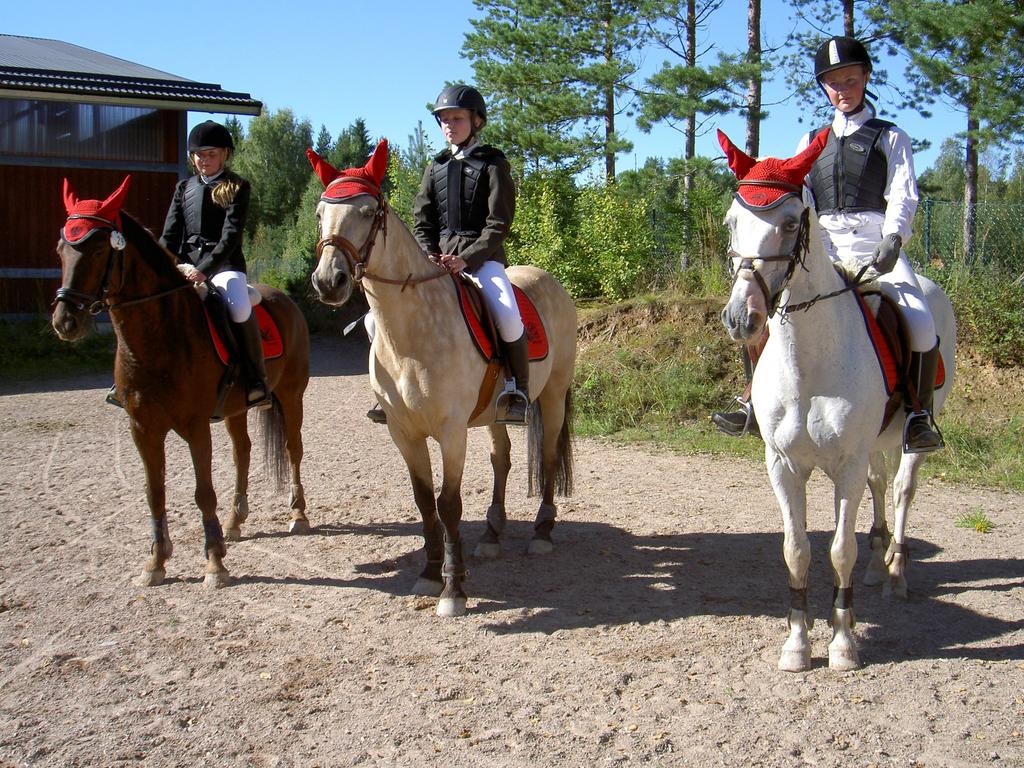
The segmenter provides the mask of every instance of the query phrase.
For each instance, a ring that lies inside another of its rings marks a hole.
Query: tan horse
[[[317,207],[320,225],[319,262],[311,281],[321,301],[336,307],[349,299],[356,281],[364,288],[378,327],[369,357],[371,386],[387,416],[389,431],[410,472],[415,501],[422,516],[427,564],[412,590],[418,594],[439,595],[438,616],[464,615],[467,598],[462,585],[466,575],[459,526],[462,515],[461,483],[466,455],[468,426],[489,428],[494,482],[486,532],[476,550],[477,557],[493,557],[499,554],[499,538],[505,523],[505,494],[511,445],[506,427],[495,423],[494,399],[471,421],[487,366],[469,335],[448,274],[429,260],[401,219],[389,207],[379,191],[388,152],[384,141],[365,168],[346,171],[336,179],[345,189],[330,184]],[[576,310],[572,298],[550,275],[537,268],[521,266],[508,269],[509,278],[532,299],[543,321],[551,347],[545,359],[531,363],[529,436],[530,492],[538,483],[542,497],[529,550],[536,555],[552,551],[551,532],[555,519],[554,493],[570,494],[572,486],[571,425],[571,394],[576,348]],[[427,440],[430,436],[439,443],[443,465],[441,489],[436,499]],[[326,186],[337,171],[310,156]]]

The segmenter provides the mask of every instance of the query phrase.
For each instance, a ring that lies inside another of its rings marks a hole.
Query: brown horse
[[[226,369],[217,354],[198,295],[176,268],[176,260],[138,221],[120,210],[129,179],[105,201],[80,200],[65,180],[65,205],[70,215],[56,248],[62,264],[62,279],[51,323],[60,338],[69,342],[83,338],[93,327],[91,316],[107,309],[116,337],[115,381],[117,394],[129,416],[131,433],[144,465],[153,536],[151,555],[140,580],[144,586],[157,585],[165,576],[165,563],[172,552],[165,511],[165,439],[171,429],[188,442],[196,479],[195,500],[202,513],[207,561],[205,584],[215,588],[229,583],[229,574],[222,561],[226,551],[212,480],[212,449],[210,421],[217,405],[219,384]],[[303,395],[308,382],[309,334],[299,308],[285,294],[267,286],[258,286],[263,305],[276,323],[283,341],[283,355],[267,361],[268,379],[274,395],[272,408],[261,412],[267,467],[279,487],[290,464],[292,532],[305,532],[309,529],[301,480]],[[227,394],[223,409],[236,469],[235,492],[227,527],[228,539],[237,539],[248,512],[247,495],[251,444],[248,434],[244,387],[236,383]]]
[[[440,595],[436,614],[450,617],[466,613],[466,595],[461,586],[466,576],[459,525],[462,514],[461,483],[466,455],[468,427],[487,426],[491,436],[491,461],[494,479],[486,531],[475,552],[481,558],[499,555],[499,537],[505,523],[505,496],[511,445],[506,426],[495,423],[495,391],[487,399],[480,394],[488,365],[474,346],[448,274],[428,259],[407,227],[386,203],[379,189],[387,163],[386,142],[382,142],[365,168],[339,172],[310,152],[314,167],[327,188],[318,205],[317,216],[320,223],[319,264],[311,280],[322,302],[336,306],[348,301],[355,280],[361,282],[378,325],[370,356],[370,378],[373,389],[386,415],[390,434],[407,463],[416,504],[422,516],[427,564],[413,589],[418,594]],[[551,533],[555,520],[554,493],[570,494],[572,489],[571,394],[576,348],[576,310],[573,300],[552,276],[536,268],[520,266],[508,269],[509,279],[529,296],[538,312],[550,343],[546,358],[530,363],[529,468],[530,491],[537,485],[542,497],[528,551],[539,555],[552,551]],[[441,490],[436,500],[427,437],[439,442],[443,465]]]

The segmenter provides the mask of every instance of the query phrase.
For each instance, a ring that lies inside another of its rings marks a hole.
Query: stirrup
[[[733,399],[739,406],[739,410],[728,412],[714,412],[710,419],[722,433],[732,437],[741,437],[748,434],[761,438],[759,429],[753,409],[749,402],[745,402],[737,397]]]
[[[945,448],[944,439],[930,411],[926,410],[910,412],[905,421],[903,433],[903,454],[920,454],[933,452]],[[909,443],[911,426],[922,419],[926,421],[926,427],[914,435],[915,439],[923,443],[911,447]]]
[[[273,396],[268,386],[263,384],[254,386],[246,391],[246,405],[247,409],[268,410],[272,408],[273,404]]]
[[[379,424],[387,424],[387,415],[379,405],[375,405],[366,412],[366,416],[374,423]]]
[[[124,404],[118,400],[116,392],[116,385],[112,385],[105,397],[105,403],[124,409]]]
[[[529,400],[525,393],[518,389],[514,379],[506,379],[504,390],[496,398],[496,413],[495,424],[523,425],[527,423],[527,416],[529,408]]]

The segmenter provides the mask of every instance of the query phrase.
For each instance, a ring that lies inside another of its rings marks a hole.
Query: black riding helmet
[[[816,79],[820,82],[822,75],[844,67],[859,64],[865,66],[868,72],[872,71],[872,61],[863,43],[853,38],[841,36],[831,38],[821,45],[816,53],[814,62]]]
[[[445,87],[438,96],[431,111],[440,125],[440,112],[449,109],[467,109],[477,114],[485,124],[487,119],[485,102],[480,92],[471,86],[463,84],[456,84]]]
[[[193,153],[214,148],[224,148],[234,151],[233,137],[226,127],[216,122],[208,120],[197,125],[190,131],[188,139],[188,153]]]

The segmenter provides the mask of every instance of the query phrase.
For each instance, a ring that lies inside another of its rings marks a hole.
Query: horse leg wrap
[[[249,514],[247,499],[247,494],[243,493],[235,493],[232,500],[231,510],[237,523],[241,523],[245,522]]]
[[[847,610],[851,610],[851,627],[855,626],[856,622],[853,613],[853,587],[844,588],[834,587],[832,604],[834,609]]]
[[[887,527],[884,523],[881,527],[872,526],[868,534],[869,544],[877,539],[885,546],[891,539],[891,534]]]
[[[304,490],[302,484],[293,484],[290,486],[289,507],[291,509],[296,509],[305,510],[305,505]]]
[[[787,615],[787,628],[791,628],[793,610],[800,611],[804,614],[806,626],[809,630],[813,623],[808,610],[807,588],[797,589],[790,587],[790,610]]]
[[[901,555],[904,560],[904,564],[909,563],[909,547],[904,543],[897,542],[894,538],[889,543],[888,548],[886,552],[884,561],[887,567],[891,565],[896,555]]]
[[[555,505],[543,503],[540,507],[537,514],[535,522],[535,529],[546,523],[553,523],[556,518],[557,510]]]
[[[205,540],[204,553],[204,557],[209,557],[209,553],[211,546],[218,546],[222,549],[224,540],[223,533],[219,520],[215,519],[211,520],[204,520],[203,524]]]
[[[462,542],[461,539],[453,542],[444,542],[444,565],[442,569],[442,573],[444,577],[465,578],[469,572],[465,569],[463,555]]]
[[[493,504],[488,507],[486,514],[486,521],[488,525],[493,531],[496,536],[500,536],[504,531],[506,524],[506,516],[504,506],[500,504]]]
[[[152,534],[152,545],[161,545],[165,542],[166,522],[166,515],[158,519],[151,517]]]

